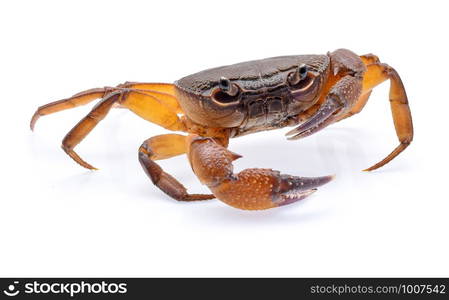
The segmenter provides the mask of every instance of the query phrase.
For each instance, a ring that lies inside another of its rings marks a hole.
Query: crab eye
[[[239,101],[239,89],[237,85],[232,83],[229,79],[225,77],[221,77],[218,82],[218,88],[213,92],[212,96],[213,100],[220,103],[221,104],[227,104],[234,103]]]
[[[219,80],[219,85],[220,89],[224,92],[229,92],[229,91],[231,87],[231,83],[229,79],[225,77],[221,77]]]
[[[308,70],[309,72],[307,65],[303,64],[302,64],[298,66],[294,72],[289,74],[287,79],[290,85],[296,85],[306,78],[308,74]]]
[[[237,86],[236,85],[231,83],[231,82],[228,78],[224,77],[221,77],[218,82],[219,88],[222,92],[228,94],[229,96],[233,96],[237,95],[239,90]]]
[[[308,72],[308,68],[307,65],[303,64],[298,67],[298,72],[301,79],[301,80],[305,78],[306,77]]]

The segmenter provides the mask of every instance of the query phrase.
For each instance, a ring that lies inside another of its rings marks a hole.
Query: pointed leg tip
[[[99,170],[99,169],[91,165],[82,159],[77,153],[72,150],[68,149],[65,145],[62,145],[61,148],[77,163],[83,167],[90,170]]]
[[[33,116],[31,120],[29,125],[32,132],[33,130],[34,132],[35,124],[40,117],[40,116],[37,111]]]
[[[90,170],[94,171],[98,171],[99,169],[93,166],[88,163],[83,161],[81,162],[75,161],[78,163],[83,167]]]
[[[370,172],[375,170],[379,168],[380,166],[375,165],[373,166],[372,166],[368,168],[361,170],[364,172]]]
[[[89,170],[94,171],[98,171],[99,169],[89,164],[84,162],[80,162],[76,161],[79,165]]]

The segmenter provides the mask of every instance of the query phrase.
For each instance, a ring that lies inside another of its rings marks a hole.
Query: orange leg
[[[363,87],[363,94],[368,94],[376,86],[389,79],[390,81],[390,91],[389,95],[392,114],[396,133],[400,143],[390,154],[381,161],[367,169],[364,171],[371,171],[381,167],[389,162],[407,148],[413,139],[413,126],[411,113],[406,92],[399,74],[391,67],[385,64],[379,63],[374,63],[367,66],[367,71],[364,76]]]
[[[378,57],[372,54],[367,54],[360,57],[367,67],[367,71],[364,75],[362,90],[361,95],[348,112],[340,117],[338,121],[342,120],[360,112],[366,104],[373,88],[385,81],[390,79],[390,104],[396,132],[400,143],[389,155],[379,162],[363,171],[371,171],[379,168],[388,163],[408,147],[413,138],[413,129],[412,118],[405,89],[401,79],[397,72],[391,67],[386,64],[380,63]]]
[[[181,111],[176,99],[172,94],[173,85],[169,84],[147,84],[127,83],[116,88],[93,89],[79,93],[70,98],[58,101],[42,106],[37,110],[32,119],[30,125],[32,129],[35,123],[40,116],[71,108],[88,103],[97,98],[103,96],[103,99],[93,108],[91,112],[76,125],[66,136],[63,140],[62,145],[63,150],[73,159],[82,166],[89,169],[95,169],[94,167],[83,160],[73,150],[106,115],[112,107],[117,106],[126,107],[138,115],[147,120],[170,130],[181,131],[185,131],[185,126],[179,118],[177,114]],[[143,87],[148,88],[152,87],[156,90],[142,90]]]
[[[295,202],[304,198],[316,191],[316,188],[332,180],[334,176],[328,176],[312,178],[292,176],[281,174],[277,171],[269,169],[246,169],[234,175],[232,161],[241,157],[241,156],[226,149],[218,140],[210,138],[204,138],[194,135],[190,135],[187,142],[189,159],[194,172],[203,184],[207,185],[217,198],[227,204],[234,207],[247,210],[262,210],[289,204]]]
[[[184,186],[177,180],[169,174],[163,171],[161,167],[154,161],[156,160],[165,159],[186,153],[187,148],[186,141],[186,137],[178,134],[165,134],[150,138],[143,143],[139,149],[139,160],[145,172],[156,186],[173,198],[179,201],[185,201],[206,200],[215,198],[215,195],[205,194],[189,194]]]
[[[40,117],[57,112],[87,104],[97,99],[105,97],[112,92],[129,89],[139,90],[140,91],[158,98],[163,101],[165,105],[169,106],[178,113],[180,112],[180,108],[175,96],[174,85],[165,83],[143,83],[127,82],[116,87],[93,88],[76,94],[69,98],[64,99],[52,102],[39,107],[31,119],[30,126],[31,130],[34,130],[35,124]]]

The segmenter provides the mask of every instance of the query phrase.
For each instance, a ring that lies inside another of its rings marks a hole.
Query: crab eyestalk
[[[237,95],[239,91],[238,87],[234,84],[227,78],[225,77],[221,77],[219,80],[219,87],[222,92],[225,93],[230,96],[233,97]]]
[[[300,81],[305,79],[308,73],[308,69],[307,65],[304,64],[300,64],[294,72],[288,75],[288,81],[290,85],[297,85]]]

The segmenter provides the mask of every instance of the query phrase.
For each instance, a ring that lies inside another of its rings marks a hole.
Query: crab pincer
[[[208,187],[218,199],[233,207],[248,210],[260,210],[272,208],[293,203],[305,198],[315,192],[316,188],[329,182],[334,178],[334,176],[312,177],[302,177],[286,175],[271,169],[254,168],[246,169],[234,175],[232,161],[242,157],[230,151],[213,139],[194,136],[190,136],[189,159],[193,170],[203,184],[207,185]]]
[[[288,140],[294,140],[306,137],[311,135],[331,124],[335,121],[339,114],[334,114],[340,109],[340,105],[338,103],[334,98],[330,98],[312,117],[301,124],[299,126],[288,132],[286,134]]]

